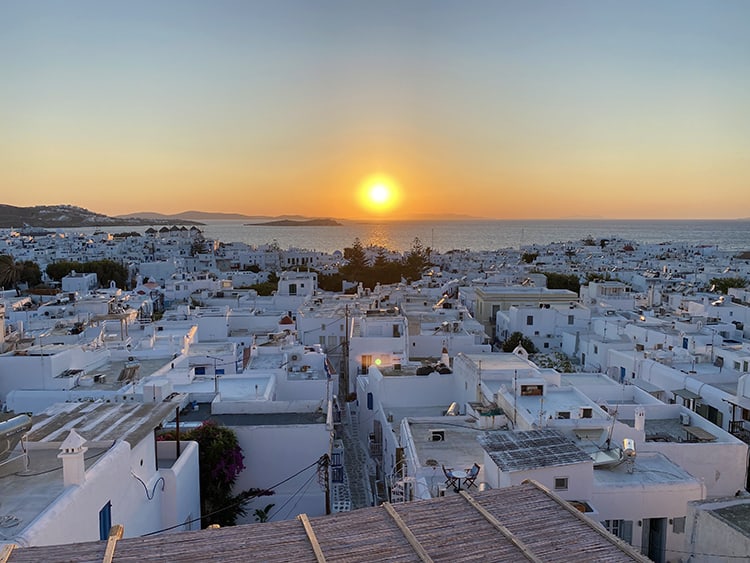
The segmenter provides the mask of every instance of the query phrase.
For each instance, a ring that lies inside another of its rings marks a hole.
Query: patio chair
[[[448,486],[452,486],[456,491],[458,488],[458,478],[453,475],[452,469],[447,469],[443,464],[442,467],[443,471],[446,478],[445,484]]]
[[[475,481],[479,473],[480,467],[478,464],[474,463],[470,469],[467,469],[467,476],[463,482],[468,490],[471,486],[476,486]]]

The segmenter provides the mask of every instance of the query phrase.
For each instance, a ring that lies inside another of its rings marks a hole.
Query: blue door
[[[104,540],[108,539],[111,526],[111,503],[109,500],[105,505],[99,512],[99,528],[100,540]]]

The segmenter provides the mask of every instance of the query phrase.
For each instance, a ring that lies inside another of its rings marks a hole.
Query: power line
[[[312,473],[308,479],[277,509],[276,509],[272,515],[269,515],[269,519],[273,515],[279,514],[289,502],[295,498],[302,490],[303,488],[307,488],[311,483],[313,479],[316,475],[316,473]]]
[[[145,537],[154,535],[181,527],[214,515],[228,509],[237,507],[251,499],[262,496],[260,492],[257,492],[244,497],[238,502],[228,505],[196,518],[165,528],[144,534],[139,537]],[[263,491],[267,491],[272,490],[294,478],[310,468],[319,464],[320,462],[320,457],[319,459],[281,481],[267,488],[263,489]]]

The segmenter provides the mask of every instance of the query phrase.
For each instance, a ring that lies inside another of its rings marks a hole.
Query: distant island
[[[164,225],[174,224],[193,225],[203,225],[199,222],[188,220],[162,220],[149,218],[131,217],[112,217],[72,205],[53,205],[22,207],[0,204],[0,228],[64,228],[87,227],[128,226]]]
[[[246,223],[245,226],[269,226],[292,227],[319,227],[342,226],[342,224],[330,218],[324,219],[298,220],[290,220],[288,219],[271,221],[262,223]]]

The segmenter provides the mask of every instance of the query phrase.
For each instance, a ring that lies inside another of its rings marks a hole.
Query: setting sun
[[[379,213],[384,213],[390,211],[395,208],[398,203],[399,197],[399,191],[398,186],[392,178],[384,175],[373,175],[368,177],[361,183],[359,195],[360,205],[365,209],[371,212]]]

